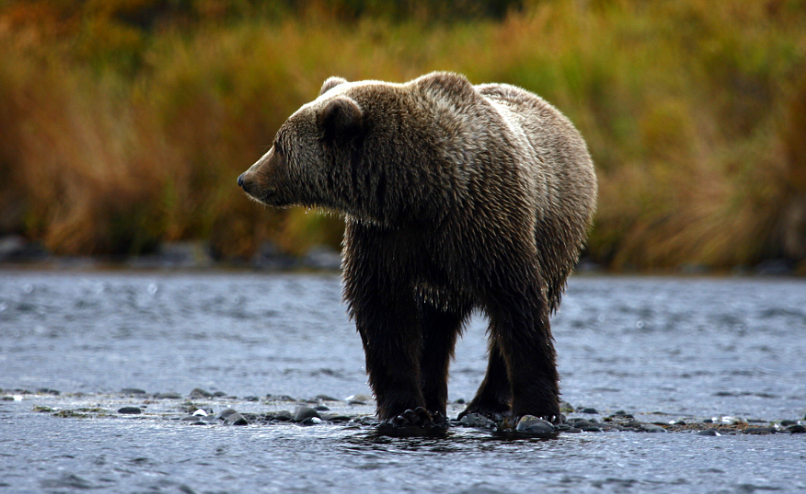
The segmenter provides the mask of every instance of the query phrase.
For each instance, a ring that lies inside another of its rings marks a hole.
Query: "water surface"
[[[141,388],[149,393],[176,392],[184,396],[197,387],[229,396],[207,403],[217,412],[228,406],[259,413],[285,405],[265,401],[267,393],[302,400],[325,394],[339,399],[368,392],[360,340],[345,314],[339,278],[334,275],[261,275],[238,273],[79,273],[0,271],[0,387],[13,401],[0,401],[0,492],[59,492],[92,489],[114,492],[367,492],[526,493],[538,488],[553,492],[741,492],[806,490],[806,435],[787,434],[706,437],[690,433],[644,434],[632,432],[563,434],[558,439],[503,441],[482,430],[454,428],[446,439],[393,439],[374,436],[369,429],[330,424],[308,427],[294,425],[192,426],[177,420],[183,400],[158,400],[120,395],[123,388]],[[760,424],[786,419],[803,419],[806,412],[806,283],[796,280],[575,277],[553,322],[564,399],[578,407],[593,407],[603,416],[622,409],[646,421],[676,419],[698,422],[711,417],[734,416]],[[476,315],[464,334],[451,370],[450,400],[470,399],[483,376],[486,361],[485,320]],[[111,411],[86,420],[34,412],[34,405],[58,409],[94,406]],[[115,409],[122,404],[144,405],[152,414],[138,417],[116,416]],[[348,410],[358,415],[372,412],[370,404]],[[46,388],[61,394],[21,394]]]

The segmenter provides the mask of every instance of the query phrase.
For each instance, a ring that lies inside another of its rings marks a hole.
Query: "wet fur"
[[[379,418],[389,420],[417,407],[445,415],[448,367],[458,333],[474,308],[489,316],[490,357],[486,377],[466,411],[494,417],[513,415],[559,416],[556,361],[549,315],[558,308],[567,279],[583,246],[596,204],[596,181],[592,163],[583,138],[562,114],[539,97],[520,88],[502,84],[471,85],[462,75],[434,72],[405,84],[370,81],[350,83],[338,78],[327,79],[318,98],[300,109],[279,129],[273,148],[242,176],[244,190],[263,203],[277,206],[300,205],[325,207],[343,212],[346,222],[343,256],[344,296],[363,342],[370,384],[376,396]]]

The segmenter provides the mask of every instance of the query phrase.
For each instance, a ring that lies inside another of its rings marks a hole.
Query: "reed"
[[[263,209],[244,199],[234,179],[266,150],[279,126],[297,107],[313,98],[326,77],[404,81],[434,69],[464,72],[474,82],[504,81],[536,91],[567,114],[587,139],[600,177],[600,202],[587,256],[614,269],[667,269],[691,264],[723,269],[771,258],[806,259],[806,120],[806,2],[799,0],[709,2],[704,0],[645,2],[622,0],[586,2],[478,2],[477,15],[461,16],[410,1],[389,12],[372,2],[310,1],[293,8],[285,2],[160,2],[156,0],[85,2],[80,10],[55,0],[0,3],[0,223],[0,232],[19,232],[63,254],[132,254],[149,251],[165,240],[205,239],[219,258],[246,258],[267,239],[296,254],[319,242],[338,246],[341,229],[339,217],[315,212]]]

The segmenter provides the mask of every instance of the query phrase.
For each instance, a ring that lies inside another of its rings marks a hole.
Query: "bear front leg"
[[[505,363],[511,397],[511,413],[515,421],[525,415],[532,415],[556,422],[560,420],[559,401],[559,378],[556,368],[556,356],[548,318],[548,306],[541,296],[539,288],[534,284],[521,293],[511,291],[496,299],[494,305],[490,311],[492,339],[494,338]]]
[[[419,327],[413,297],[410,302],[389,296],[385,297],[377,295],[354,309],[354,318],[364,346],[367,371],[370,385],[376,398],[378,416],[383,421],[389,421],[403,415],[406,411],[426,407],[420,386],[420,350],[422,346],[422,334]]]
[[[448,390],[447,386],[449,365],[453,354],[457,336],[470,309],[446,310],[439,309],[423,302],[421,306],[423,339],[424,337],[420,368],[421,388],[427,409],[434,417],[436,422],[444,422],[446,417],[446,409]]]
[[[511,410],[511,393],[506,364],[499,347],[494,338],[495,331],[491,327],[490,338],[488,367],[485,377],[472,401],[468,405],[458,416],[460,420],[468,414],[479,414],[497,422],[501,421],[504,417],[509,415]]]

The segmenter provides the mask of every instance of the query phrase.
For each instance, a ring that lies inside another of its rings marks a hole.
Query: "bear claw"
[[[381,422],[378,427],[378,432],[384,435],[395,437],[406,437],[435,436],[444,435],[447,430],[448,423],[444,416],[438,412],[432,415],[429,411],[422,407],[418,407],[414,409],[407,409],[402,413],[390,419],[386,419]]]

